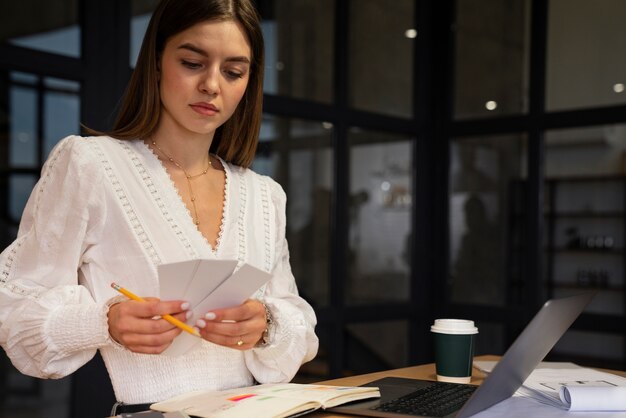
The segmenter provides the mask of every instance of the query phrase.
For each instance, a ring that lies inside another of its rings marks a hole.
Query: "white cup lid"
[[[478,333],[478,329],[474,326],[474,321],[469,320],[457,319],[436,319],[434,323],[431,327],[431,332],[439,333],[452,334],[474,334]]]

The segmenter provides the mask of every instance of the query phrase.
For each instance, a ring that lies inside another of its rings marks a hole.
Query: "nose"
[[[211,69],[206,72],[204,76],[200,81],[199,85],[199,89],[202,93],[207,94],[212,96],[218,94],[220,90],[219,79],[219,70]]]

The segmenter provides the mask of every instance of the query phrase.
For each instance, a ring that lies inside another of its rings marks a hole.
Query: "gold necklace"
[[[172,163],[183,172],[186,178],[191,199],[193,209],[194,213],[194,222],[197,227],[200,224],[197,210],[195,201],[196,199],[192,187],[191,180],[198,177],[208,174],[207,173],[212,164],[210,157],[210,155],[208,159],[208,164],[205,170],[198,174],[192,175],[188,174],[186,170],[176,161],[167,153],[158,146],[155,141],[152,141],[152,145],[168,159]]]

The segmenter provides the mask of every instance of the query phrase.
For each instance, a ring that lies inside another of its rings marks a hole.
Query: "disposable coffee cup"
[[[472,367],[477,329],[472,320],[452,319],[436,319],[430,330],[434,333],[435,349],[436,375],[438,381],[457,383],[469,383],[471,379]]]

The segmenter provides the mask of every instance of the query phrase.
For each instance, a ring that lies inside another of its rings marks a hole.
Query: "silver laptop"
[[[446,412],[441,415],[421,415],[417,412],[400,412],[384,411],[388,402],[411,394],[426,387],[443,384],[442,382],[390,377],[371,382],[366,385],[380,387],[381,397],[375,400],[353,402],[329,409],[329,411],[340,413],[376,417],[432,417],[436,416],[462,418],[469,417],[513,395],[535,368],[544,358],[592,299],[595,293],[587,293],[582,295],[548,300],[510,347],[480,386],[452,384],[454,390],[468,390],[474,392],[465,403],[454,407],[456,410]]]

